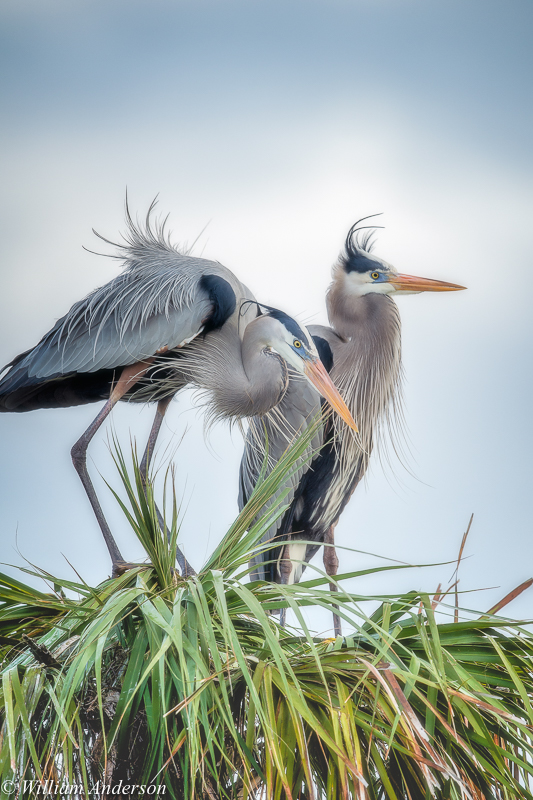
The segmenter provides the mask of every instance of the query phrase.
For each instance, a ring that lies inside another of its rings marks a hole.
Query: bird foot
[[[146,568],[151,566],[150,564],[142,563],[118,562],[113,564],[112,573],[112,577],[115,578],[119,577],[128,571],[135,568],[140,567]]]

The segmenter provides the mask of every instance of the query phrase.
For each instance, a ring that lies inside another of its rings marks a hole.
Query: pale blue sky
[[[476,515],[461,576],[462,588],[497,587],[467,601],[483,609],[533,573],[531,493],[531,371],[532,67],[530,40],[533,12],[530,0],[371,0],[195,1],[33,2],[5,0],[0,9],[1,134],[0,363],[33,345],[76,300],[118,273],[116,263],[82,251],[81,245],[100,250],[91,228],[113,239],[121,229],[126,185],[133,210],[142,214],[156,193],[178,241],[192,241],[209,221],[197,250],[231,268],[262,299],[310,321],[325,321],[323,298],[331,269],[349,225],[359,216],[384,211],[376,252],[400,270],[468,285],[468,293],[401,298],[408,421],[416,480],[396,464],[384,473],[376,463],[337,527],[340,543],[412,562],[453,559],[471,511]],[[0,417],[2,520],[2,561],[21,563],[15,549],[47,569],[68,572],[62,553],[92,582],[109,573],[98,529],[70,463],[69,448],[98,410],[95,406]],[[188,504],[183,531],[186,553],[197,567],[235,514],[240,438],[220,426],[205,446],[199,416],[185,397],[172,405],[164,437],[172,450],[186,433],[175,456],[179,486]],[[360,589],[433,588],[453,571],[446,567],[357,584]],[[120,405],[112,419],[123,444],[130,431],[144,443],[152,412]],[[102,481],[95,481],[126,556],[139,554]],[[114,481],[104,433],[91,446],[92,472]],[[525,596],[508,611],[531,616],[532,600]],[[367,562],[344,553],[343,570]]]

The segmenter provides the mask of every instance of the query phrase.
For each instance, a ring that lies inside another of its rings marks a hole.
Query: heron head
[[[357,431],[356,423],[321,361],[312,337],[307,329],[291,317],[280,310],[261,304],[261,315],[249,325],[256,325],[261,328],[261,344],[265,350],[277,353],[296,371],[312,384],[317,391],[326,399],[331,406],[351,428]]]
[[[447,282],[398,273],[392,265],[372,253],[374,232],[376,228],[382,226],[360,226],[361,222],[371,217],[366,217],[355,223],[349,230],[345,244],[345,250],[340,259],[340,266],[346,276],[346,286],[351,295],[361,296],[369,293],[391,295],[399,293],[406,294],[412,294],[427,291],[455,291],[465,289],[466,287]],[[366,231],[362,236],[360,231]]]

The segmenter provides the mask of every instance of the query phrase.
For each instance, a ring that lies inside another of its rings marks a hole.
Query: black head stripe
[[[294,319],[280,310],[261,304],[263,308],[267,309],[269,316],[270,316],[278,320],[293,336],[302,341],[303,344],[308,348],[311,346],[305,333]]]
[[[200,287],[208,293],[209,298],[213,304],[213,310],[209,317],[204,324],[204,333],[221,328],[222,326],[233,313],[236,307],[236,298],[235,293],[230,284],[220,276],[207,274],[202,276],[199,282]]]
[[[376,229],[383,226],[359,226],[363,221],[379,214],[375,214],[358,220],[349,230],[345,243],[345,252],[340,256],[340,261],[346,272],[350,272],[354,271],[362,273],[369,271],[375,266],[375,262],[368,258],[366,254],[370,253],[373,248],[373,234]],[[359,235],[362,230],[367,231],[363,235]]]
[[[256,316],[261,316],[263,312],[261,310],[260,304],[255,300],[249,299],[243,301],[240,306],[239,313],[239,317],[241,317],[248,313],[251,306],[256,306]]]

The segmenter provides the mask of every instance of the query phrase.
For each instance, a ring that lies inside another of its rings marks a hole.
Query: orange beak
[[[398,274],[390,277],[389,281],[397,291],[412,292],[417,292],[430,291],[434,292],[445,291],[454,291],[466,289],[466,287],[452,283],[402,274]]]
[[[310,359],[305,361],[304,368],[305,375],[317,390],[328,402],[333,409],[337,412],[350,428],[357,432],[358,428],[349,410],[337,389],[331,380],[325,368],[319,359]]]

